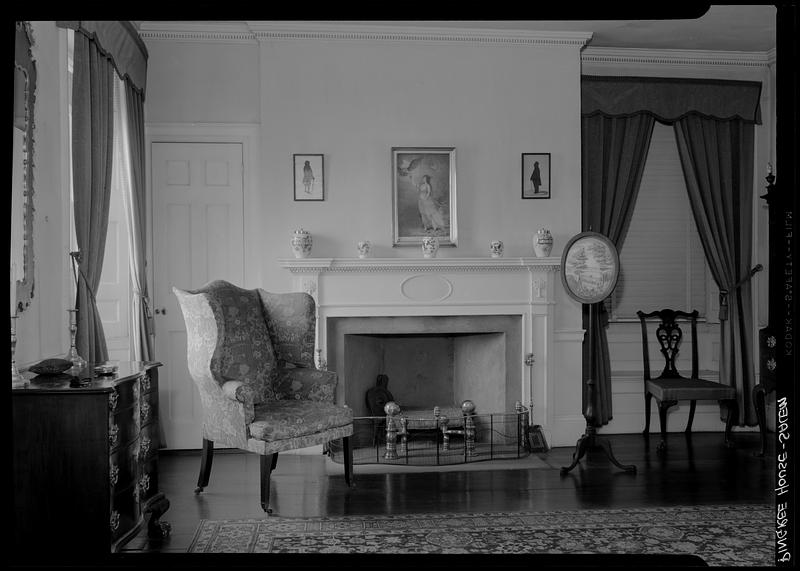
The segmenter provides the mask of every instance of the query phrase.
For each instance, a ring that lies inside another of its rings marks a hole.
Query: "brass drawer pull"
[[[119,437],[119,426],[112,423],[109,428],[109,441],[111,448],[117,445]]]
[[[114,510],[111,514],[110,521],[110,527],[112,532],[116,532],[119,527],[120,523],[120,515],[118,511]]]
[[[149,488],[150,482],[150,478],[149,474],[143,474],[139,481],[139,487],[141,491],[143,494],[147,492]]]
[[[151,442],[151,438],[143,435],[140,445],[140,457],[144,460],[148,455],[150,450]]]
[[[150,407],[149,403],[145,402],[144,401],[141,405],[140,413],[141,421],[144,422],[148,420],[149,419],[151,407]]]
[[[108,398],[109,402],[109,410],[112,412],[116,410],[119,398],[119,393],[115,387],[111,393],[110,393]]]

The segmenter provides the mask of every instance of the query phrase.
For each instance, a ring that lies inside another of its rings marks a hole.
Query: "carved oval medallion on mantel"
[[[413,275],[402,281],[400,285],[401,294],[407,299],[411,301],[422,302],[438,302],[447,299],[453,292],[453,284],[445,278],[441,276],[430,274]]]

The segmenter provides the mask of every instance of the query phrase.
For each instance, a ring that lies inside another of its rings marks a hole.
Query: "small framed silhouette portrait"
[[[293,154],[294,181],[294,201],[324,201],[324,154]]]
[[[551,180],[550,153],[523,153],[521,163],[522,178],[521,181],[521,195],[522,199],[549,199],[551,196]]]

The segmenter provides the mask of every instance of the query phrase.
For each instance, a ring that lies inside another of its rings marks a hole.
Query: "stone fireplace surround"
[[[311,293],[317,304],[317,351],[321,362],[339,375],[335,401],[349,405],[357,416],[364,415],[364,391],[375,382],[371,372],[357,381],[354,373],[360,366],[346,356],[345,346],[354,342],[371,344],[386,337],[425,336],[450,339],[453,344],[490,342],[499,350],[505,347],[505,358],[482,368],[472,378],[460,383],[462,375],[454,372],[453,399],[469,398],[490,407],[503,406],[505,410],[484,410],[480,412],[511,412],[516,401],[532,406],[534,424],[542,424],[550,446],[572,446],[586,427],[581,411],[581,355],[582,329],[555,330],[556,323],[580,322],[580,308],[560,293],[559,258],[307,258],[278,260],[281,266],[293,274],[293,290]],[[403,388],[397,385],[404,380],[395,373],[388,390],[403,395]],[[462,371],[469,368],[469,357],[458,357]],[[558,311],[570,313],[566,320]],[[482,378],[488,386],[479,387]],[[493,360],[482,356],[481,361]]]

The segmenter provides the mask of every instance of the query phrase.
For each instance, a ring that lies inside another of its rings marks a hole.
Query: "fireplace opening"
[[[386,387],[402,409],[431,409],[435,407],[458,408],[464,400],[472,400],[480,412],[501,411],[505,408],[506,353],[505,334],[501,332],[484,333],[394,334],[348,334],[344,338],[348,403],[356,416],[369,416],[373,414],[368,405],[366,395],[375,384],[379,374],[387,378]]]
[[[477,414],[514,411],[516,401],[521,400],[523,379],[522,315],[459,315],[455,316],[363,316],[327,317],[328,369],[338,372],[337,400],[351,407],[355,416],[369,416],[370,412],[365,399],[366,392],[376,384],[377,377],[382,374],[388,377],[388,388],[402,408],[460,407],[464,400],[474,401]]]

